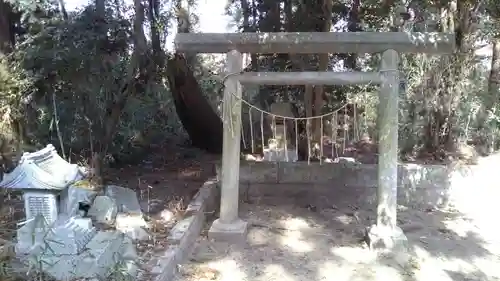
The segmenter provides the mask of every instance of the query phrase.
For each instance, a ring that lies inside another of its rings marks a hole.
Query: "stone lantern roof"
[[[53,145],[49,144],[44,149],[31,153],[24,153],[19,162],[19,164],[11,173],[6,173],[0,183],[0,187],[25,190],[62,190],[75,181],[79,180],[83,177],[83,173],[77,165],[69,163],[59,156]]]

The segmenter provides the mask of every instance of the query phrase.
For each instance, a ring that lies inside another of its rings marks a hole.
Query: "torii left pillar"
[[[223,102],[223,153],[222,164],[220,214],[220,218],[214,221],[208,233],[209,238],[216,240],[235,243],[241,242],[246,239],[247,229],[247,223],[239,218],[238,214],[239,192],[240,149],[241,133],[241,107],[242,87],[235,75],[230,75],[225,82]],[[241,72],[243,68],[242,64],[243,60],[242,54],[234,50],[227,53],[227,73],[232,74]]]

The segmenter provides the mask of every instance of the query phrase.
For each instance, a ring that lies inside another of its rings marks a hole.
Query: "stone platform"
[[[350,204],[372,205],[376,203],[377,171],[377,165],[350,163],[315,163],[297,162],[293,163],[287,162],[274,163],[270,162],[241,162],[240,173],[240,194],[244,196],[257,197],[279,195],[290,198],[297,196],[309,196],[312,188],[317,196],[326,196],[334,201],[350,202]],[[445,206],[449,201],[453,190],[459,189],[470,183],[473,174],[478,168],[474,166],[460,166],[405,164],[400,164],[398,168],[398,204],[408,205]]]

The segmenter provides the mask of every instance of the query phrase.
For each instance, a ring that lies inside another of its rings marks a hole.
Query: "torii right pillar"
[[[398,117],[399,111],[398,107],[399,93],[399,54],[394,50],[386,50],[382,55],[380,73],[382,80],[379,96],[378,113],[378,138],[379,143],[378,156],[377,218],[376,224],[370,227],[367,234],[370,248],[374,249],[395,250],[407,247],[407,239],[403,232],[397,225],[397,200],[398,178]]]

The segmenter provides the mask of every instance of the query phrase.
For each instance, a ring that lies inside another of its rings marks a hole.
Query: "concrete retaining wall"
[[[373,165],[346,163],[325,164],[313,163],[297,163],[242,162],[240,168],[240,190],[242,195],[248,198],[279,197],[283,199],[305,199],[309,197],[322,198],[326,198],[329,203],[337,205],[342,204],[374,205],[376,201],[377,171],[377,165]],[[399,184],[398,195],[398,200],[400,204],[409,206],[413,205],[438,206],[446,205],[453,198],[453,189],[461,189],[465,182],[470,182],[479,166],[458,166],[403,164],[399,166],[398,179]]]

